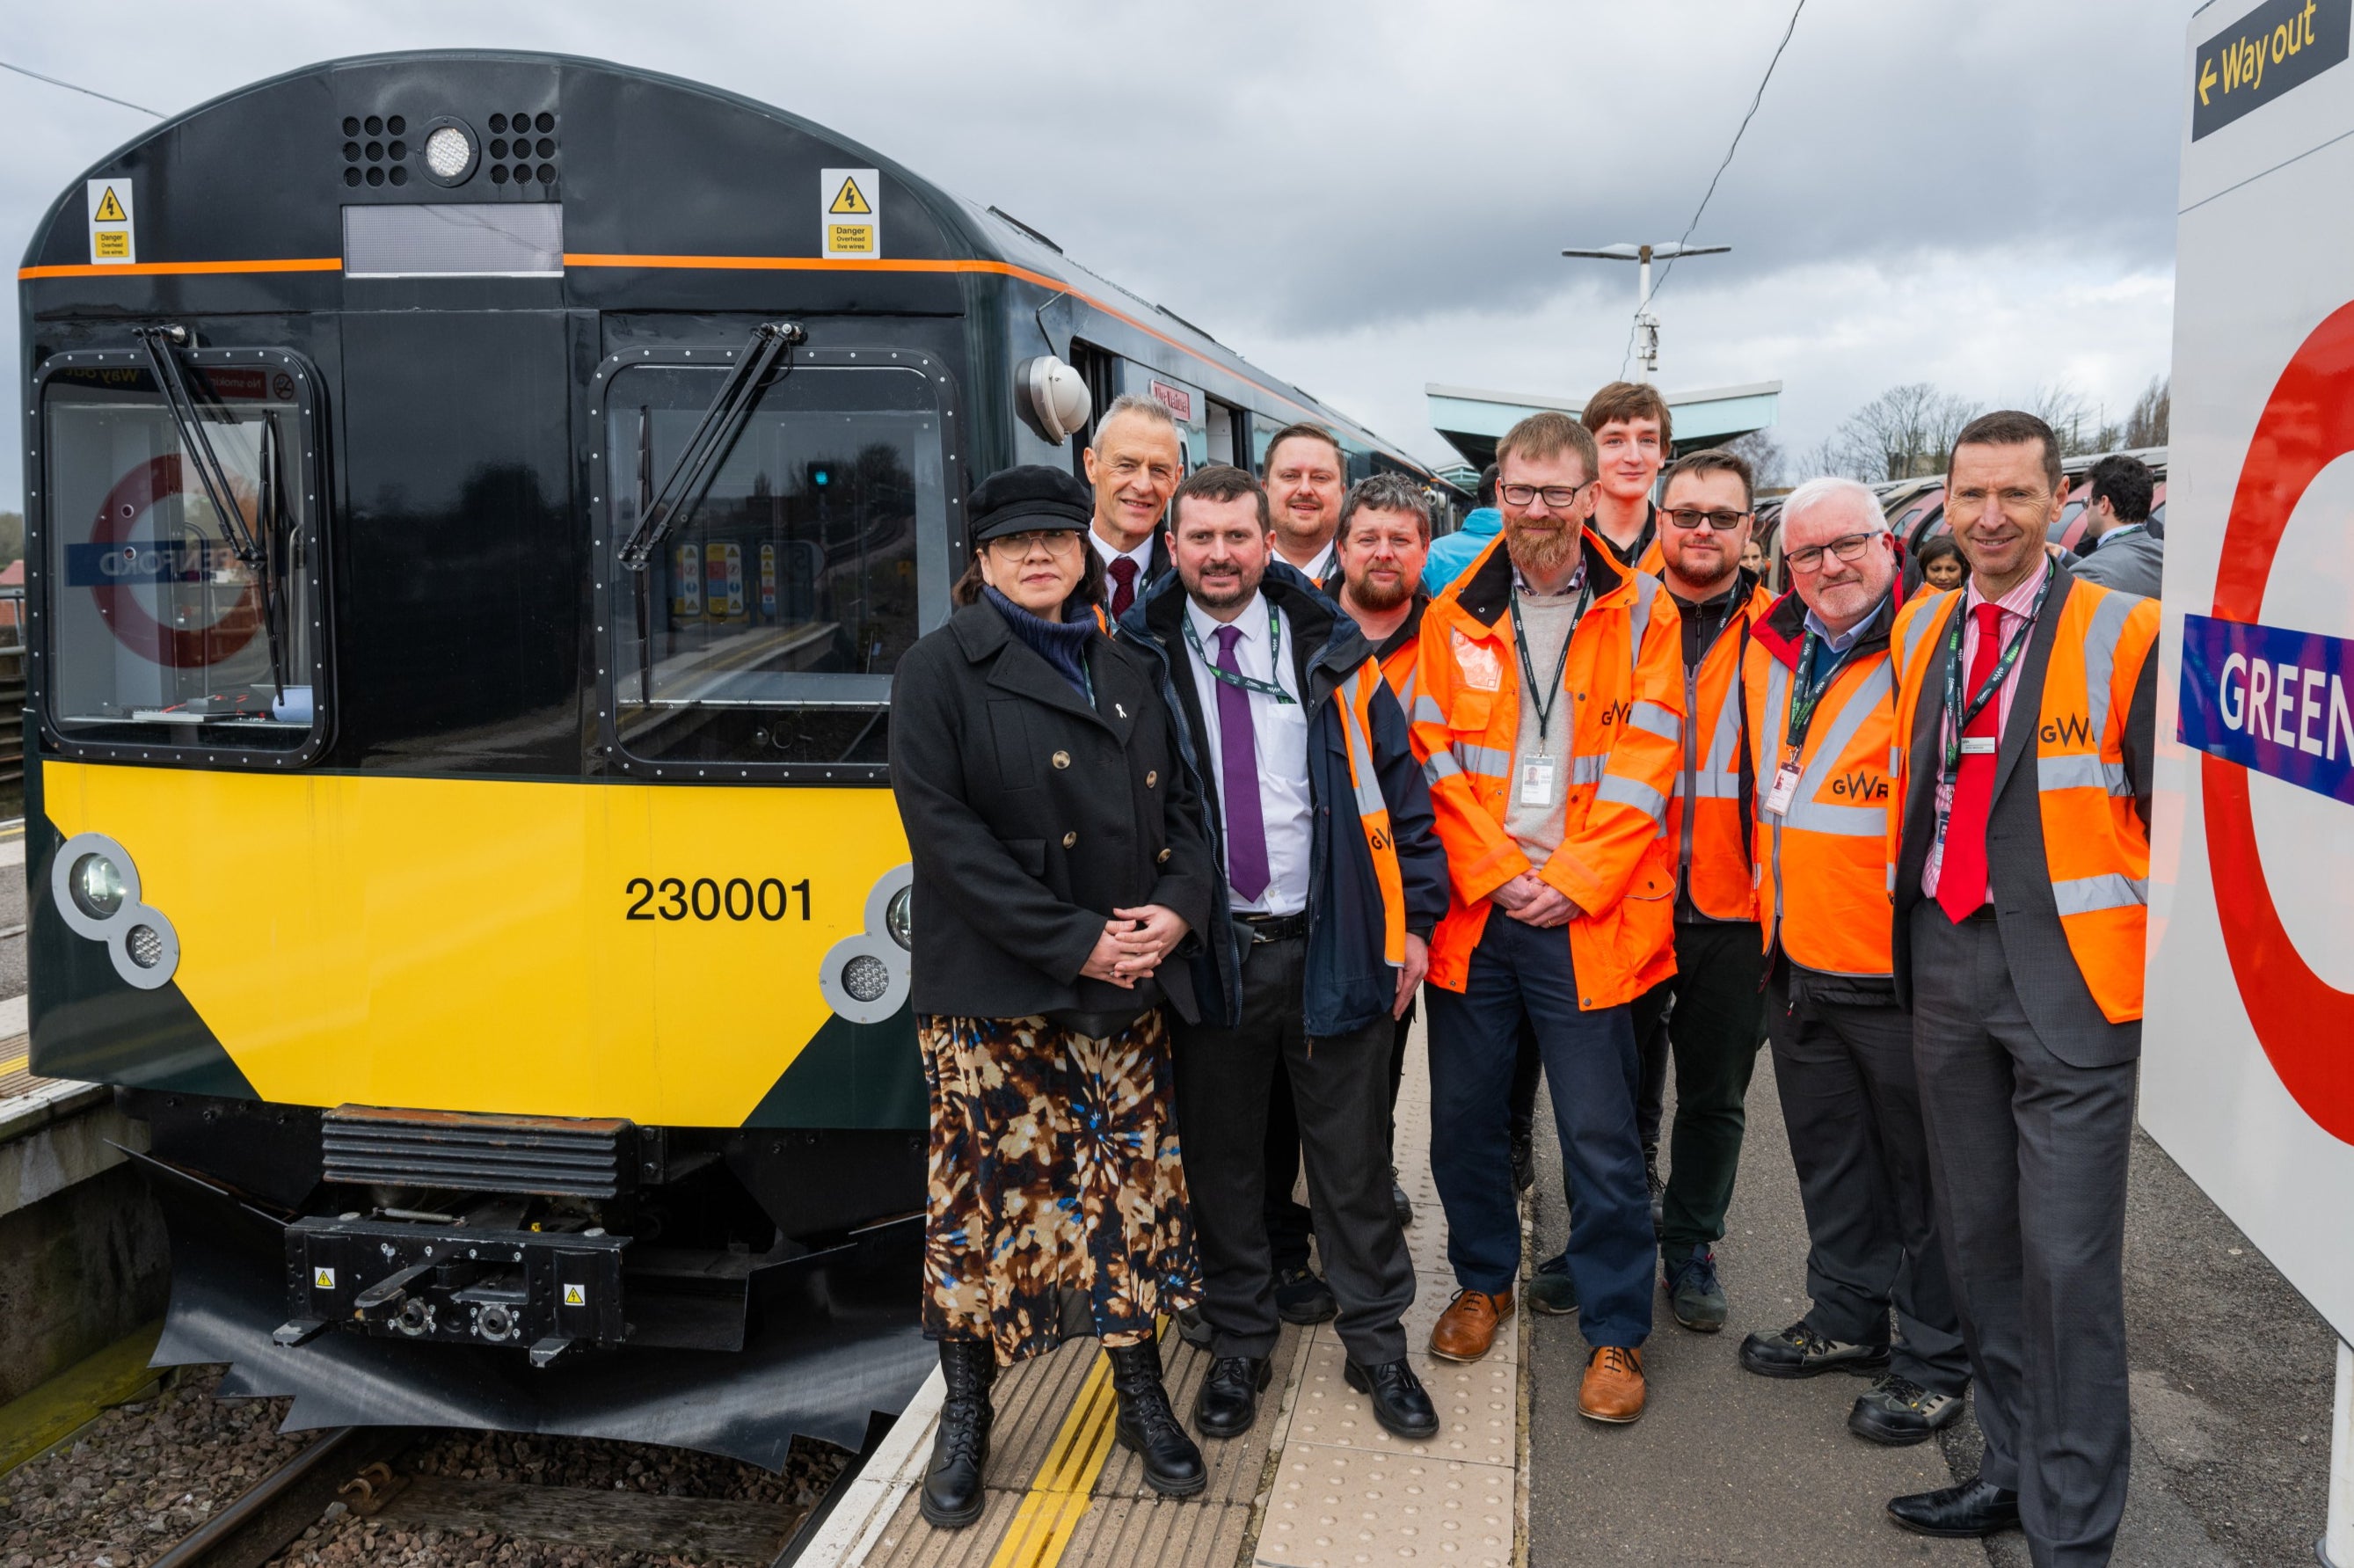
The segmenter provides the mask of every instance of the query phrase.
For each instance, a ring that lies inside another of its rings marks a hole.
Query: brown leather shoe
[[[1582,1383],[1579,1404],[1580,1414],[1599,1422],[1620,1424],[1635,1422],[1643,1413],[1647,1391],[1640,1349],[1601,1346],[1591,1352]]]
[[[1458,1362],[1473,1362],[1484,1357],[1490,1349],[1499,1325],[1515,1310],[1514,1296],[1510,1289],[1499,1295],[1463,1287],[1458,1290],[1434,1326],[1428,1345],[1432,1356]]]

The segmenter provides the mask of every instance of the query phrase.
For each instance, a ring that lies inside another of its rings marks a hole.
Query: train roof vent
[[[611,1198],[634,1184],[628,1120],[462,1114],[345,1105],[324,1114],[322,1128],[325,1181],[502,1194]]]

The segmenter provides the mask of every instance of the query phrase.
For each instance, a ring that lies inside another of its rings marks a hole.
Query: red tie
[[[1966,749],[1959,759],[1939,873],[1937,901],[1950,920],[1959,923],[1985,904],[1988,888],[1986,838],[1997,767],[1997,751],[1991,745],[1981,750]],[[1976,695],[1994,672],[2000,656],[2000,606],[1982,601],[1974,607],[1978,636],[1964,690],[1966,704]],[[1964,738],[1998,739],[2000,732],[1999,693],[1985,704],[1963,732]]]
[[[1136,562],[1127,556],[1119,556],[1110,562],[1108,568],[1115,583],[1111,604],[1111,615],[1116,620],[1121,617],[1132,607],[1135,598],[1134,588],[1139,571]]]

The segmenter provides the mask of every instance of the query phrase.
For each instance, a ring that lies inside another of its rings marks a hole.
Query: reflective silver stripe
[[[1889,771],[1893,780],[1903,770],[1904,754],[1902,746],[1892,744],[1889,755]]]
[[[2135,597],[2115,591],[2103,594],[2094,609],[2084,641],[2084,654],[2091,740],[2096,751],[2102,745],[2110,707],[2115,657],[2125,620],[2139,599]]]
[[[2147,900],[2147,880],[2128,878],[2121,874],[2113,874],[2059,881],[2052,883],[2059,915],[2064,916],[2145,906]]]
[[[1885,838],[1888,810],[1885,801],[1871,806],[1843,806],[1820,803],[1817,798],[1867,718],[1889,696],[1892,682],[1890,664],[1882,658],[1863,673],[1805,767],[1784,822],[1787,827],[1842,836]],[[1850,672],[1841,672],[1833,683],[1844,683]]]
[[[1606,802],[1632,807],[1641,811],[1664,829],[1667,798],[1656,789],[1637,780],[1617,776],[1605,776],[1596,796],[1596,802]]]
[[[1360,819],[1385,813],[1388,808],[1375,771],[1370,740],[1359,725],[1357,705],[1364,694],[1364,683],[1370,678],[1379,683],[1379,673],[1362,669],[1342,685],[1340,694],[1344,705],[1341,716],[1352,771],[1352,791]]]
[[[1609,756],[1606,753],[1579,755],[1573,757],[1570,781],[1572,786],[1598,784],[1605,778]]]
[[[1413,722],[1444,726],[1447,721],[1446,715],[1435,699],[1426,694],[1416,697],[1410,705],[1402,702],[1402,706],[1406,706]]]
[[[1512,763],[1512,755],[1509,750],[1463,744],[1454,747],[1463,769],[1468,772],[1499,778],[1509,776]]]
[[[1635,576],[1635,599],[1630,609],[1630,669],[1639,671],[1641,652],[1657,592],[1660,589],[1658,581],[1647,574],[1637,572]]]
[[[1460,776],[1462,771],[1448,750],[1443,748],[1433,752],[1424,764],[1424,768],[1426,783],[1435,787],[1442,779]]]
[[[2112,796],[2127,796],[2133,792],[2126,767],[2121,763],[2109,763],[2090,753],[2073,753],[2037,758],[2038,789],[2044,791],[2087,788],[2098,789]]]
[[[1911,671],[1915,652],[1934,624],[1941,624],[1952,612],[1950,607],[1941,606],[1937,599],[1932,599],[1926,602],[1923,610],[1910,618],[1903,630],[1901,651],[1901,666],[1903,671]],[[1958,593],[1955,597],[1958,603]]]
[[[1744,697],[1741,687],[1736,681],[1721,707],[1707,755],[1696,771],[1694,795],[1701,799],[1739,799],[1738,766],[1739,707]]]
[[[1896,888],[1897,879],[1897,872],[1895,863],[1892,861],[1886,864],[1885,878],[1886,892],[1893,897]]]
[[[1672,743],[1680,742],[1681,735],[1681,721],[1674,712],[1662,705],[1647,700],[1639,700],[1632,703],[1627,722],[1630,726]]]
[[[1402,711],[1411,714],[1416,710],[1418,683],[1418,664],[1409,669],[1405,681],[1397,694],[1397,700]]]

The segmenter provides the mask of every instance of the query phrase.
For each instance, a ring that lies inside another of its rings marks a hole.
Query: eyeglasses
[[[1660,514],[1671,526],[1687,531],[1698,530],[1704,525],[1717,532],[1730,532],[1750,518],[1751,514],[1744,512],[1672,509],[1662,511]]]
[[[1522,484],[1507,484],[1500,487],[1500,493],[1506,503],[1516,507],[1526,508],[1541,496],[1548,509],[1564,510],[1575,504],[1579,494],[1594,481],[1573,487],[1555,486],[1539,487]]]
[[[1786,564],[1793,572],[1809,573],[1820,568],[1827,551],[1840,561],[1851,563],[1861,558],[1875,540],[1886,536],[1882,532],[1874,531],[1853,534],[1835,539],[1822,546],[1787,551],[1785,557]]]
[[[1071,530],[1038,530],[996,536],[988,541],[991,549],[1002,559],[1018,560],[1027,556],[1034,547],[1043,547],[1051,556],[1067,555],[1076,549],[1081,542],[1080,534]]]

